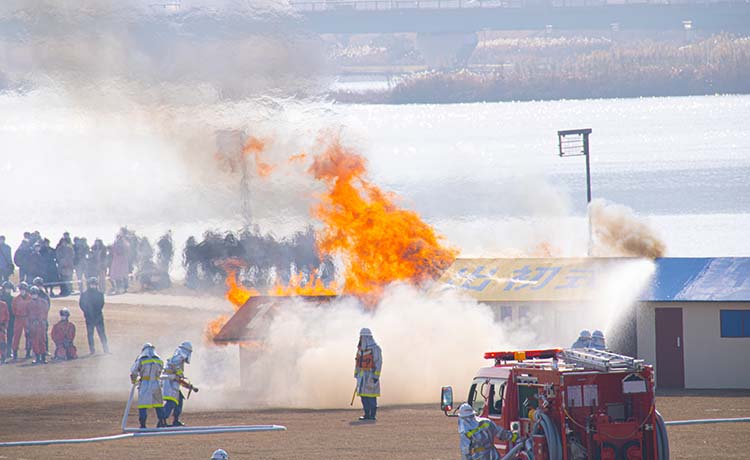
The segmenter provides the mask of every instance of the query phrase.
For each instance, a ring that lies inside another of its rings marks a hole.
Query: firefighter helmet
[[[582,338],[590,339],[592,336],[592,334],[587,330],[585,329],[580,332],[579,337]]]
[[[147,342],[143,344],[142,348],[142,352],[149,348],[155,348],[153,344],[149,342]]]
[[[14,290],[14,286],[11,281],[6,281],[2,283],[2,288],[6,290],[7,291],[11,292]]]
[[[70,315],[70,310],[67,308],[62,308],[59,312],[60,316],[68,318]]]
[[[91,277],[86,280],[88,286],[97,286],[98,284],[98,279],[95,277]]]
[[[36,286],[32,286],[29,291],[31,295],[40,295],[41,290]]]
[[[181,348],[188,352],[188,353],[192,353],[193,350],[191,342],[187,341],[185,341],[180,344],[179,348]]]
[[[475,412],[471,405],[467,403],[464,403],[459,407],[458,412],[458,416],[461,417],[467,417],[474,416]]]
[[[591,337],[596,338],[604,338],[604,336],[603,332],[599,330],[595,330],[591,335]]]
[[[360,331],[360,336],[365,336],[372,337],[372,333],[370,329],[368,328],[362,328]]]
[[[34,278],[33,277],[32,284],[35,286],[43,286],[44,284],[44,279],[41,277],[38,276]]]
[[[19,291],[28,292],[29,290],[29,285],[25,282],[21,282],[18,286]]]
[[[213,453],[210,460],[228,460],[229,457],[227,452],[222,449],[218,449],[213,452]]]

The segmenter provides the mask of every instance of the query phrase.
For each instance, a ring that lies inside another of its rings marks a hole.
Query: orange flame
[[[327,287],[320,278],[314,273],[308,277],[301,273],[294,276],[286,286],[278,283],[269,290],[269,295],[278,296],[289,296],[300,295],[311,296],[336,295],[339,293],[337,283],[331,283]]]
[[[403,281],[419,285],[436,278],[454,262],[458,250],[442,245],[443,238],[416,213],[397,207],[395,195],[383,191],[366,178],[366,166],[364,158],[346,149],[335,139],[314,159],[309,171],[314,177],[327,185],[327,191],[320,197],[321,201],[312,211],[313,215],[322,221],[324,227],[317,233],[317,243],[321,254],[343,256],[345,267],[343,293],[358,296],[369,305],[375,305],[387,284]],[[299,273],[286,286],[279,283],[269,290],[268,295],[283,296],[306,295],[337,295],[341,290],[334,284],[327,286],[314,274],[308,277]],[[260,295],[257,291],[244,288],[236,282],[236,273],[245,263],[236,259],[225,261],[224,267],[227,272],[227,298],[239,309],[250,297]],[[209,339],[215,336],[228,321],[228,317],[222,316],[209,324],[206,335]],[[256,154],[256,161],[266,145],[261,141],[251,137],[243,151]],[[290,157],[289,163],[305,160],[308,155],[301,154]]]
[[[258,291],[253,289],[249,289],[237,283],[237,266],[243,263],[235,259],[230,259],[224,262],[224,266],[227,271],[227,276],[226,281],[227,287],[226,298],[232,303],[235,312],[241,307],[252,297],[261,295]],[[206,327],[204,334],[207,341],[211,342],[231,318],[229,315],[221,315],[209,323]]]
[[[310,170],[314,177],[325,182],[329,189],[313,212],[324,224],[324,228],[318,235],[318,244],[322,253],[337,253],[344,256],[346,266],[344,292],[364,297],[372,301],[377,299],[385,286],[396,281],[405,281],[418,285],[437,277],[454,262],[458,250],[441,245],[442,238],[414,212],[399,208],[394,202],[395,195],[384,192],[365,177],[366,167],[364,158],[347,150],[338,141],[333,140],[321,155],[316,156]]]
[[[247,156],[251,154],[254,156],[256,172],[261,177],[267,177],[272,173],[275,167],[269,163],[262,161],[261,155],[266,147],[267,141],[251,136],[250,135],[243,149],[243,154]]]

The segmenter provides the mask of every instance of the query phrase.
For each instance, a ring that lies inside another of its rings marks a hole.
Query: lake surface
[[[207,109],[198,117],[236,121],[251,113],[249,126],[264,125],[287,155],[314,144],[317,131],[330,128],[342,131],[368,159],[371,178],[384,188],[398,193],[404,205],[419,212],[467,256],[521,255],[542,243],[552,244],[563,255],[585,254],[587,235],[585,215],[585,159],[557,156],[557,129],[591,128],[591,168],[593,196],[627,206],[658,230],[671,256],[750,256],[747,240],[750,219],[750,96],[712,96],[700,97],[401,106],[316,104],[313,109],[300,104],[276,112],[271,122],[264,122],[252,102]],[[76,101],[36,94],[21,96],[0,96],[0,109],[5,115],[0,122],[0,173],[7,188],[0,201],[5,213],[0,229],[15,246],[23,230],[38,228],[56,242],[62,230],[110,240],[119,225],[127,225],[152,238],[171,227],[179,244],[190,234],[200,235],[206,228],[237,228],[237,193],[217,192],[222,184],[198,184],[194,156],[183,155],[191,134],[172,129],[154,131],[150,118],[98,117],[70,106]],[[288,211],[274,202],[282,193],[279,188],[265,194],[259,190],[253,197],[261,230],[293,229],[301,224],[294,212],[305,213],[309,206],[305,202]],[[210,141],[203,154],[207,162],[214,157]]]

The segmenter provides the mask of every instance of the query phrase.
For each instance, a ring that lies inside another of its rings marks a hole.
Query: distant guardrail
[[[442,9],[510,8],[527,8],[550,7],[556,8],[575,7],[593,7],[598,6],[643,4],[656,5],[700,5],[735,4],[748,4],[750,0],[299,0],[290,2],[291,6],[300,11],[307,12],[317,12],[350,10],[361,11],[408,10],[423,9],[427,10]]]

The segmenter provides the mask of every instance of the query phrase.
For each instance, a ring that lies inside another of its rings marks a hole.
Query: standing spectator
[[[158,252],[157,255],[157,265],[160,271],[169,272],[170,267],[174,254],[173,243],[171,233],[171,229],[157,241]]]
[[[9,357],[12,346],[15,317],[12,309],[13,299],[12,294],[14,287],[10,281],[4,281],[0,287],[0,300],[6,303],[9,315],[9,321],[7,331],[6,357]]]
[[[57,269],[59,274],[61,285],[60,296],[66,296],[70,295],[72,288],[73,273],[75,265],[75,255],[74,248],[70,241],[63,236],[55,249],[55,253],[57,261]]]
[[[19,268],[19,282],[27,282],[30,280],[29,275],[29,264],[32,248],[30,241],[27,237],[28,233],[24,233],[24,239],[14,253],[14,262]]]
[[[105,330],[103,314],[103,309],[105,301],[104,296],[97,288],[97,278],[90,278],[87,283],[87,290],[80,295],[79,305],[84,314],[87,330],[87,335],[90,354],[95,354],[94,333],[94,329],[98,333],[104,352],[108,354],[109,350]]]
[[[60,279],[57,264],[56,254],[54,249],[50,247],[50,241],[45,238],[41,244],[40,252],[42,263],[42,272],[36,275],[41,277],[46,281],[48,285],[54,285],[59,283]]]
[[[188,288],[193,289],[197,289],[199,280],[198,275],[198,250],[196,241],[194,237],[190,236],[186,242],[183,254],[183,267],[185,267],[186,271],[185,283]]]
[[[15,272],[15,266],[12,259],[11,250],[10,246],[6,244],[4,235],[0,235],[0,282],[8,281],[10,276]]]
[[[36,277],[44,277],[45,273],[44,261],[41,252],[42,245],[38,242],[32,245],[32,249],[28,256],[26,264],[27,264],[25,282],[30,283]]]
[[[107,249],[101,239],[96,239],[88,255],[88,259],[86,263],[86,268],[87,278],[98,278],[102,284],[102,292],[106,292],[106,274],[108,263]]]
[[[77,281],[78,279],[78,288],[80,292],[83,292],[83,282],[86,277],[89,270],[87,266],[90,256],[90,249],[88,245],[86,237],[79,238],[75,237],[73,245],[74,251],[74,265]],[[92,276],[99,276],[98,274]]]
[[[115,288],[115,293],[126,292],[128,287],[129,265],[128,259],[129,249],[129,245],[122,234],[118,234],[111,250],[112,256],[112,260],[110,268],[110,276]]]

